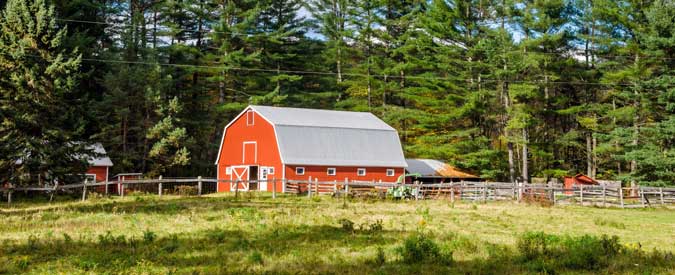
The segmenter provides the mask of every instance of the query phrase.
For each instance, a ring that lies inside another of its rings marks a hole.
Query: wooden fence
[[[320,194],[329,194],[334,196],[384,198],[391,197],[393,188],[407,188],[409,192],[397,198],[418,200],[423,199],[446,199],[452,202],[456,200],[465,201],[498,201],[503,200],[534,201],[560,205],[573,204],[622,207],[646,207],[658,205],[675,205],[675,188],[640,186],[634,189],[618,187],[581,185],[566,189],[560,184],[536,184],[493,182],[465,182],[428,184],[417,182],[410,184],[403,184],[379,182],[347,181],[330,181],[306,180],[302,181],[279,179],[252,181],[221,180],[200,177],[194,178],[167,178],[130,180],[47,186],[7,187],[0,188],[0,192],[6,196],[9,205],[12,200],[12,194],[16,192],[45,192],[51,196],[57,192],[81,193],[83,201],[87,198],[87,194],[93,192],[109,195],[125,196],[132,192],[153,193],[161,196],[165,194],[201,195],[217,192],[217,183],[228,183],[236,188],[232,192],[236,193],[249,191],[238,187],[243,185],[249,186],[269,183],[274,198],[280,193],[312,196]],[[278,182],[283,182],[283,190],[275,190]]]

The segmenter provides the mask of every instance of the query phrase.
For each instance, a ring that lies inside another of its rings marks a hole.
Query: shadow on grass
[[[675,267],[671,254],[636,250],[627,250],[608,257],[582,247],[572,250],[552,248],[553,244],[562,240],[550,235],[534,235],[524,249],[519,243],[518,248],[502,245],[482,244],[487,255],[456,261],[404,263],[398,255],[401,238],[409,234],[405,232],[383,230],[371,231],[347,231],[341,227],[324,225],[312,226],[280,226],[264,230],[228,230],[216,228],[189,234],[179,234],[159,237],[153,232],[145,232],[142,237],[129,237],[115,233],[107,233],[91,239],[75,240],[66,235],[61,238],[40,239],[33,237],[22,243],[5,243],[0,249],[0,274],[14,274],[50,270],[62,273],[75,273],[116,274],[120,273],[165,274],[251,274],[256,273],[279,274],[522,274],[551,274],[565,272],[577,274],[612,273],[672,273]],[[577,266],[564,263],[569,259],[584,264]],[[601,259],[603,264],[585,259],[579,256]],[[388,252],[378,256],[377,250],[384,247]],[[586,245],[594,242],[579,242],[575,239],[572,247],[577,244]],[[540,237],[550,244],[541,246]],[[462,250],[462,246],[453,248],[457,251]],[[589,251],[597,254],[583,254]]]
[[[65,203],[56,203],[40,202],[30,203],[27,208],[25,203],[20,205],[21,207],[6,209],[0,209],[0,216],[17,216],[36,213],[41,213],[59,211],[70,211],[84,213],[140,213],[172,215],[191,209],[197,208],[201,210],[222,210],[232,208],[254,207],[262,209],[267,208],[276,208],[283,205],[284,208],[301,208],[311,206],[319,206],[323,204],[300,199],[297,202],[289,198],[277,201],[270,198],[262,197],[254,197],[248,198],[244,197],[237,199],[233,197],[179,197],[173,196],[162,198],[152,195],[145,196],[132,196],[122,200],[118,198],[112,199],[108,198],[96,199],[92,201],[95,203],[80,203],[76,201]]]

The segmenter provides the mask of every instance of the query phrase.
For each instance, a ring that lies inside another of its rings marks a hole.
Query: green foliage
[[[630,252],[626,251],[620,243],[617,236],[609,237],[605,235],[598,237],[586,235],[578,237],[560,237],[546,234],[542,232],[529,232],[519,237],[517,245],[518,249],[523,261],[530,270],[538,272],[551,272],[562,269],[579,270],[599,270],[607,267],[617,257],[621,254]]]
[[[441,249],[436,242],[428,236],[420,233],[413,234],[404,240],[404,244],[396,249],[401,257],[403,262],[407,264],[421,264],[425,263],[442,264],[448,265],[452,263],[452,253],[441,252]]]
[[[86,124],[86,116],[83,111],[88,99],[76,91],[81,76],[80,69],[81,57],[77,50],[64,50],[63,44],[68,32],[57,24],[55,7],[42,0],[27,1],[10,0],[0,12],[0,182],[10,182],[14,184],[32,184],[50,182],[56,180],[66,182],[69,175],[78,174],[86,170],[86,161],[77,157],[88,154],[92,155],[88,137],[84,135],[83,128]]]

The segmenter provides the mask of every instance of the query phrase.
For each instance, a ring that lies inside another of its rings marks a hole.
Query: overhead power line
[[[228,34],[234,36],[264,37],[273,35],[273,33],[255,33],[233,32],[218,31],[211,29],[198,30],[181,28],[168,28],[184,32],[212,34]],[[56,21],[66,22],[88,24],[103,25],[115,27],[142,27],[143,25],[139,24],[117,23],[98,21],[55,18]],[[516,53],[532,55],[551,55],[558,56],[562,53],[550,52],[531,52],[533,51],[523,52],[518,49],[507,51],[503,51],[499,49],[492,49],[488,50],[476,49],[475,52],[493,52]],[[590,57],[609,59],[616,58],[634,58],[634,55],[599,54],[594,51],[589,51]],[[643,54],[638,54],[639,57],[649,57],[660,60],[675,60],[675,57],[664,57],[655,55]],[[562,52],[569,54],[575,54],[582,58],[585,53],[584,49],[580,49],[576,51]],[[148,24],[144,26],[154,28]]]
[[[501,82],[523,84],[543,85],[541,84],[554,85],[564,84],[575,85],[612,86],[635,86],[635,83],[616,83],[612,84],[599,82],[567,81],[550,81],[546,82],[542,81],[522,80],[494,79],[477,79],[459,78],[435,76],[401,76],[397,74],[393,75],[377,74],[373,74],[369,75],[361,73],[342,73],[343,76],[366,77],[385,79],[400,79],[439,80],[448,80],[483,83],[496,83]],[[325,72],[317,71],[295,70],[256,68],[205,65],[183,64],[154,62],[138,61],[133,61],[106,59],[89,58],[81,58],[82,61],[115,64],[144,65],[151,66],[158,66],[182,68],[195,68],[239,71],[254,72],[277,73],[304,75],[319,75],[336,76],[337,72]],[[36,57],[41,57],[37,55],[30,55],[26,54],[25,56]],[[6,52],[4,55],[9,56]]]

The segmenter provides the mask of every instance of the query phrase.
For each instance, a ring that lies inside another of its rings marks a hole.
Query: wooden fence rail
[[[297,180],[275,179],[251,181],[231,180],[219,180],[212,178],[163,178],[161,176],[157,179],[141,179],[118,181],[112,181],[48,186],[8,186],[0,188],[0,192],[7,197],[8,205],[12,200],[12,193],[17,192],[45,192],[52,194],[60,191],[81,190],[84,201],[89,191],[122,196],[133,191],[157,194],[161,196],[165,194],[185,192],[198,196],[217,192],[218,183],[229,183],[236,187],[235,193],[244,192],[239,186],[258,186],[262,184],[271,184],[273,197],[278,193],[305,194],[309,197],[321,194],[330,194],[340,196],[365,196],[385,198],[393,188],[405,187],[411,189],[408,199],[441,199],[473,201],[495,201],[504,200],[527,201],[544,201],[555,204],[574,204],[622,207],[648,207],[658,205],[675,205],[675,188],[638,186],[635,191],[629,188],[602,186],[577,186],[566,188],[559,184],[534,184],[499,182],[485,182],[423,183],[402,184],[387,182],[339,181]],[[278,181],[284,184],[282,190],[276,190]]]

